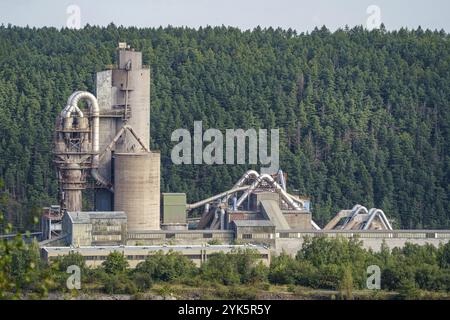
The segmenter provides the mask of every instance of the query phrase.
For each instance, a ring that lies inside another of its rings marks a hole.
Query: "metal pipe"
[[[233,207],[232,205],[233,211],[236,211],[237,209],[237,204],[236,206],[237,202],[237,198],[235,195],[232,199],[233,203]]]
[[[232,189],[240,187],[248,180],[251,178],[255,178],[259,177],[259,173],[257,171],[253,170],[248,170],[248,171],[244,173],[244,174],[235,184]],[[228,201],[232,194],[228,194],[222,201],[228,203]]]
[[[236,192],[247,190],[251,186],[241,186],[243,187],[234,188],[211,197],[198,202],[193,204],[188,204],[187,203],[186,208],[188,211],[207,204],[215,200],[222,198],[227,195],[230,194],[232,194]]]
[[[260,175],[257,171],[253,170],[248,170],[241,178],[232,188],[236,188],[242,186],[245,182],[251,178],[257,179],[261,176]],[[292,201],[293,201],[299,204],[303,207],[303,203],[302,201],[287,193],[285,187],[280,189],[284,192],[284,197],[287,197],[291,200],[289,201],[284,200],[289,203],[293,207],[300,210],[300,206],[292,205]],[[231,196],[231,193],[224,198],[223,202],[228,202],[228,201]],[[235,211],[240,204],[243,204],[238,202],[236,203],[233,202],[233,206],[237,204]],[[270,175],[266,175],[270,177],[275,184],[279,186],[279,184],[274,181],[272,177]],[[247,198],[248,194],[244,196]],[[284,180],[284,175],[283,177],[283,182]],[[280,168],[281,174],[282,172]]]
[[[372,222],[376,215],[378,215],[381,217],[382,221],[386,226],[388,229],[389,230],[393,230],[391,225],[384,213],[381,209],[373,208],[369,210],[369,217],[365,224],[363,228],[363,230],[368,230],[369,227],[371,222]]]
[[[360,215],[360,211],[364,211],[365,214],[368,214],[368,209],[365,207],[359,204],[357,204],[352,208],[352,212],[351,215],[349,215],[341,227],[341,229],[344,229],[348,223],[354,219],[359,213]]]
[[[68,98],[66,107],[62,110],[61,115],[61,116],[65,118],[69,118],[70,117],[72,112],[74,112],[74,111],[78,113],[80,117],[84,117],[83,113],[82,112],[77,105],[73,105],[72,103],[72,99],[77,95],[83,91],[75,91]]]
[[[78,114],[80,118],[81,117],[84,117],[84,115],[82,111],[76,106],[76,107],[69,105],[62,110],[61,115],[64,118],[70,118],[72,113],[74,112]]]
[[[297,210],[301,210],[301,208],[294,199],[291,198],[287,192],[283,190],[283,189],[270,175],[266,174],[263,174],[258,177],[257,178],[255,182],[249,187],[239,199],[237,202],[237,207],[239,207],[248,196],[264,181],[268,182],[274,188],[276,192],[280,194],[283,199],[287,203],[292,207]],[[300,202],[303,207],[303,202],[297,201]]]
[[[131,133],[134,137],[139,143],[143,149],[147,152],[149,152],[148,148],[145,145],[139,137],[134,131],[131,126],[127,125],[125,127],[127,130],[131,132]]]
[[[122,127],[118,132],[111,142],[104,150],[99,156],[99,161],[104,157],[107,151],[112,149],[113,146],[118,140],[125,130],[125,127]]]
[[[304,202],[296,196],[286,192],[289,197],[294,201],[298,203],[304,207]]]
[[[85,100],[89,101],[90,105],[90,109],[92,120],[92,153],[93,151],[92,164],[91,175],[98,183],[107,188],[113,191],[111,183],[101,176],[98,171],[99,159],[99,117],[100,113],[97,98],[92,94],[88,92],[84,91],[76,91],[69,97],[68,104],[70,107],[68,112],[66,112],[65,116],[69,115],[72,109],[79,110],[78,104],[81,100]]]
[[[224,230],[225,228],[225,209],[221,208],[220,213],[220,230]]]
[[[91,174],[94,179],[102,186],[108,189],[112,192],[114,192],[114,189],[111,183],[103,177],[100,174],[96,168],[92,168],[94,169],[91,169]]]
[[[252,177],[252,178],[256,178],[260,176],[260,175],[257,171],[253,170],[248,170],[241,178],[233,187],[234,188],[236,188],[242,186],[248,179]]]
[[[78,103],[82,100],[86,100],[90,102],[90,108],[92,120],[92,150],[95,154],[99,152],[99,115],[100,115],[98,102],[96,97],[92,94],[88,92],[84,91],[78,91],[71,96],[70,105],[74,107],[74,108],[78,108]],[[98,160],[98,156],[96,160]]]
[[[389,230],[393,230],[393,228],[386,216],[384,212],[380,209],[378,209],[386,224],[389,229]]]
[[[318,230],[322,230],[321,229],[312,219],[311,221],[311,225],[312,225],[314,229]]]
[[[278,172],[278,176],[280,183],[283,188],[284,191],[287,191],[286,184],[283,173],[282,169],[279,169]]]

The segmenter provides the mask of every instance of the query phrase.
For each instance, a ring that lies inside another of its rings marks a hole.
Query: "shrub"
[[[268,278],[271,283],[280,284],[295,284],[297,277],[297,264],[295,260],[283,251],[280,255],[273,258],[270,267]]]
[[[139,291],[144,291],[150,289],[153,283],[153,281],[149,274],[148,274],[141,272],[134,272],[132,275],[132,279],[136,286]]]
[[[222,252],[211,255],[208,259],[207,262],[202,265],[201,270],[201,277],[205,280],[216,281],[225,285],[236,284],[240,282],[240,275],[238,274],[236,266],[233,260],[226,254]]]
[[[120,273],[116,274],[109,274],[103,279],[104,285],[104,291],[109,294],[135,294],[138,292],[138,288],[136,287],[135,283],[130,280],[126,275],[127,274]]]
[[[102,264],[104,268],[106,273],[111,274],[117,274],[125,272],[129,265],[127,260],[123,254],[123,253],[118,252],[116,251],[112,251],[107,257],[107,258]]]
[[[253,283],[264,283],[268,281],[269,269],[261,260],[255,267],[251,268],[250,274],[249,277],[248,282]]]
[[[185,277],[193,277],[196,273],[197,269],[194,263],[186,257],[177,252],[170,251],[166,254],[159,250],[156,254],[148,256],[145,261],[142,262],[137,265],[135,272],[145,274],[153,281],[171,281]]]
[[[342,276],[342,277],[339,283],[339,289],[341,297],[341,298],[346,299],[353,299],[353,286],[354,286],[351,267],[347,266],[344,270]]]
[[[406,278],[402,278],[399,283],[398,288],[399,297],[403,299],[414,300],[419,298],[420,296],[420,290],[416,287],[415,283],[412,279]]]
[[[330,264],[328,265],[324,265],[319,268],[317,273],[312,284],[313,287],[319,288],[330,289],[335,290],[339,288],[340,283],[343,276],[343,271],[341,267],[335,264]]]
[[[86,268],[85,262],[85,258],[80,254],[75,252],[70,252],[68,255],[60,256],[54,261],[58,268],[60,272],[66,272],[68,267],[72,265],[75,265],[79,267],[81,271],[84,271]]]
[[[440,271],[437,265],[432,265],[424,264],[418,266],[415,271],[415,275],[414,277],[417,287],[426,290],[437,290],[441,289],[440,276]]]

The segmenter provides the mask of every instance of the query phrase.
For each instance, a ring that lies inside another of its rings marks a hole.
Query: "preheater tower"
[[[81,210],[81,189],[91,186],[95,187],[95,209],[101,211],[124,211],[128,218],[128,230],[160,230],[160,153],[150,151],[150,69],[142,64],[142,53],[132,50],[124,43],[120,43],[117,55],[117,65],[97,73],[96,86],[96,97],[86,92],[75,92],[69,99],[68,104],[58,119],[56,149],[58,155],[57,160],[61,163],[58,167],[61,183],[62,194],[68,194],[63,199],[63,208],[70,210]],[[78,141],[85,134],[86,138],[75,155],[71,150],[67,153],[67,147]],[[78,103],[80,99],[86,99],[90,108],[88,112],[80,110]],[[88,176],[90,171],[95,185],[90,185],[84,177]],[[86,128],[77,124],[86,121]],[[70,133],[66,127],[74,122],[76,126],[69,126]]]

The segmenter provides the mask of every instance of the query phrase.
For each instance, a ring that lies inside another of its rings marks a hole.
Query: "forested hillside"
[[[151,124],[152,148],[162,150],[162,191],[187,192],[189,202],[229,188],[248,167],[244,166],[176,166],[171,164],[170,151],[175,143],[170,141],[171,132],[177,128],[193,129],[194,120],[203,120],[203,128],[281,128],[281,167],[288,175],[288,187],[311,197],[314,218],[321,226],[340,209],[350,208],[356,203],[380,208],[402,228],[450,228],[450,64],[449,36],[445,31],[403,30],[388,32],[383,29],[370,32],[359,28],[330,32],[324,28],[306,34],[270,29],[246,31],[226,27],[193,29],[174,28],[144,29],[109,26],[105,28],[87,26],[81,30],[45,28],[39,29],[0,26],[0,179],[1,211],[5,211],[16,227],[25,227],[42,206],[56,202],[57,184],[51,160],[52,132],[56,115],[64,106],[67,98],[75,89],[95,92],[94,73],[114,63],[117,41],[125,41],[143,53],[144,63],[151,65]]]

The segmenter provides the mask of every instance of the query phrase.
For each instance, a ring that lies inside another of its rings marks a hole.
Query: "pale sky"
[[[420,25],[424,29],[443,29],[448,32],[450,28],[450,0],[444,0],[333,0],[218,0],[126,0],[120,1],[108,0],[0,0],[0,24],[26,25],[39,27],[46,26],[65,27],[70,16],[67,12],[69,5],[77,5],[80,10],[80,24],[100,25],[104,26],[112,22],[118,25],[143,27],[176,26],[186,26],[191,27],[224,25],[238,27],[242,29],[252,29],[257,26],[291,28],[300,32],[310,31],[316,26],[326,25],[329,29],[334,30],[339,27],[360,25],[367,26],[367,20],[372,13],[367,13],[368,6],[374,5],[379,8],[381,22],[390,30],[402,27],[415,28]]]

